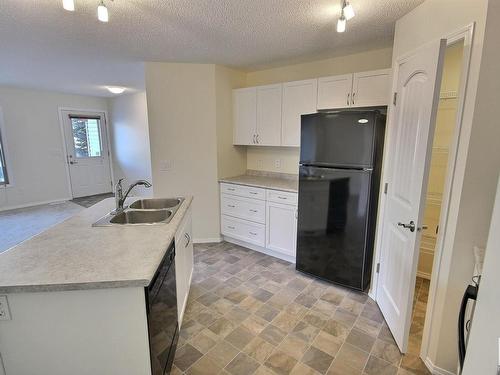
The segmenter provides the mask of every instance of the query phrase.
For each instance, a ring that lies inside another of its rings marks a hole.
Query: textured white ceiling
[[[108,3],[110,22],[106,24],[98,22],[96,15],[97,0],[75,0],[77,10],[73,13],[62,10],[61,0],[0,0],[0,84],[47,89],[95,95],[107,95],[103,87],[107,85],[118,85],[138,89],[143,87],[143,61],[164,61],[217,63],[250,70],[276,65],[280,63],[306,61],[314,58],[340,55],[392,45],[394,22],[424,0],[351,0],[357,16],[348,22],[347,31],[342,35],[335,32],[335,24],[340,11],[340,0],[115,0]]]

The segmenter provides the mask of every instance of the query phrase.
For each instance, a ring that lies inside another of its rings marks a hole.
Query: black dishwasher
[[[175,263],[175,246],[173,241],[172,244],[167,251],[151,283],[145,290],[148,325],[152,375],[160,375],[169,374],[175,354],[178,338],[178,326]]]

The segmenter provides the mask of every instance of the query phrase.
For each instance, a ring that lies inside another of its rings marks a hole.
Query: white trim
[[[431,361],[429,357],[428,357],[424,360],[423,361],[425,365],[431,373],[431,374],[436,375],[456,375],[455,373],[447,371],[447,370],[440,368],[434,365],[432,361]]]
[[[71,107],[58,107],[58,113],[60,128],[62,139],[66,173],[67,187],[69,194],[70,199],[74,198],[71,185],[71,180],[69,166],[67,161],[68,149],[67,151],[66,138],[64,128],[64,117],[62,112],[67,111],[71,112],[88,113],[100,113],[104,114],[104,127],[106,134],[106,141],[108,149],[109,155],[108,159],[110,171],[111,185],[111,190],[112,192],[115,181],[113,163],[113,153],[111,147],[111,143],[109,130],[109,126],[110,122],[107,109],[86,109]]]
[[[194,244],[211,243],[218,243],[222,242],[222,238],[220,237],[215,237],[213,238],[194,238],[193,241]]]
[[[260,252],[270,256],[287,261],[291,263],[296,263],[296,258],[276,251],[270,250],[266,248],[248,243],[240,240],[225,236],[222,236],[223,240],[258,252]]]
[[[460,136],[462,132],[462,127],[469,75],[469,71],[472,54],[472,47],[474,32],[474,22],[450,34],[446,37],[447,41],[447,46],[463,40],[464,48],[459,90],[458,91],[458,104],[456,114],[456,121],[455,128],[453,132],[453,139],[449,151],[445,184],[443,190],[441,204],[441,210],[439,224],[440,231],[437,235],[431,279],[427,304],[420,355],[421,358],[428,358],[428,354],[432,333],[432,318],[434,315],[434,309],[436,301],[437,289],[437,283],[441,269],[441,262],[443,254],[445,239],[450,230],[448,226],[450,204],[453,193],[453,182],[455,177],[456,165],[459,153]],[[451,231],[454,232],[456,228]]]
[[[0,208],[0,212],[18,209],[30,207],[34,207],[49,204],[62,203],[67,202],[72,199],[67,197],[66,198],[62,198],[53,200],[40,201],[36,202],[32,202],[14,206],[10,206],[2,207]]]
[[[8,155],[9,153],[6,132],[6,127],[2,107],[0,107],[0,137],[2,140],[2,144],[7,173],[8,180],[8,184],[4,185],[0,185],[0,189],[11,188],[15,186],[15,181],[14,177],[12,164]]]

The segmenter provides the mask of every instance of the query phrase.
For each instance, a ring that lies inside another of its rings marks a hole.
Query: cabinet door
[[[256,142],[258,145],[269,146],[280,146],[281,142],[281,133],[282,115],[281,111],[282,97],[282,84],[277,84],[275,85],[261,86],[257,88],[257,135]]]
[[[318,93],[317,110],[326,109],[343,108],[351,106],[351,96],[353,76],[352,74],[347,74],[345,75],[341,75],[318,78]]]
[[[186,269],[185,279],[186,281],[186,298],[188,297],[193,270],[194,264],[194,248],[192,236],[192,220],[191,211],[190,209],[186,215],[186,221],[184,229],[184,235],[185,247],[184,245],[185,253],[185,257],[184,257]]]
[[[317,102],[317,79],[291,82],[283,84],[282,119],[282,131],[281,146],[300,146],[300,137],[301,115],[315,113]]]
[[[384,69],[373,71],[354,73],[351,106],[354,107],[381,106],[389,105],[391,77],[391,69]]]
[[[233,91],[233,144],[238,145],[253,145],[256,133],[257,115],[257,89],[253,87],[251,88],[237,89]]]
[[[282,204],[271,202],[267,202],[267,207],[266,211],[267,215],[266,240],[266,248],[275,251],[294,257],[295,257],[296,253],[297,221],[297,206]]]
[[[189,209],[184,218],[175,236],[175,241],[176,255],[175,259],[176,269],[176,280],[177,302],[178,315],[179,325],[181,325],[185,307],[187,302],[190,286],[191,277],[193,269],[193,255],[192,228],[191,209]]]

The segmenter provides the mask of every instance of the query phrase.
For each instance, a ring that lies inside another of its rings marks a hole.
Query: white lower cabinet
[[[275,251],[285,254],[289,256],[295,257],[296,247],[297,221],[297,207],[293,205],[283,204],[271,202],[267,202],[266,207],[266,248]]]
[[[237,240],[242,246],[246,244],[253,249],[291,261],[295,260],[297,228],[297,193],[280,191],[271,189],[253,188],[236,184],[221,183],[221,233],[227,239]],[[253,198],[249,198],[249,192],[258,189],[258,193],[254,194]]]
[[[176,273],[176,285],[177,301],[179,326],[181,326],[184,312],[187,302],[193,270],[193,253],[192,230],[192,221],[191,208],[189,208],[175,236],[175,247],[176,255],[175,259]]]

